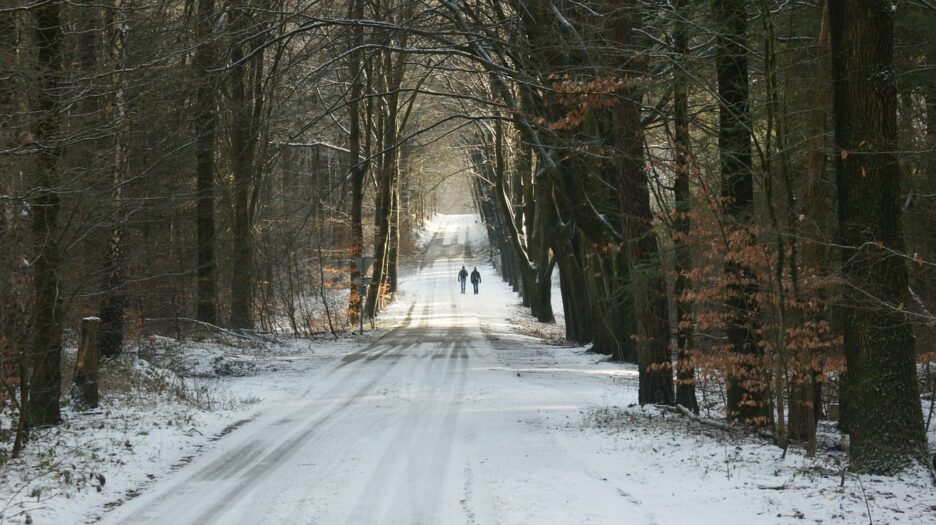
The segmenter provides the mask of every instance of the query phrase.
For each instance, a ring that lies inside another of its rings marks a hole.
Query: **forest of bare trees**
[[[638,366],[640,403],[679,406],[689,413],[716,403],[730,423],[767,431],[781,448],[797,442],[815,454],[817,424],[830,421],[849,437],[849,467],[858,472],[892,474],[913,463],[931,464],[920,397],[936,390],[928,363],[936,359],[936,25],[936,5],[929,1],[833,0],[588,1],[558,0],[108,0],[13,0],[0,7],[0,399],[18,420],[17,448],[28,445],[29,429],[61,422],[64,346],[72,345],[80,318],[99,316],[98,345],[103,356],[116,359],[144,333],[190,338],[200,331],[279,332],[302,336],[353,331],[359,318],[373,319],[394,296],[402,267],[416,252],[416,234],[446,186],[469,192],[489,236],[498,269],[538,321],[552,324],[552,275],[557,273],[567,341]],[[353,258],[374,256],[369,293],[359,295]]]

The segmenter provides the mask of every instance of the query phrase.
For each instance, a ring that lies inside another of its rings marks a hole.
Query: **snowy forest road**
[[[434,222],[437,229],[418,270],[403,281],[399,298],[387,314],[401,317],[400,325],[371,344],[308,373],[305,394],[290,402],[266,407],[257,418],[220,439],[211,451],[151,486],[140,496],[104,515],[104,523],[320,523],[324,524],[541,523],[653,523],[635,500],[575,460],[564,443],[541,424],[545,413],[555,421],[577,415],[583,403],[504,364],[491,331],[505,324],[505,312],[517,299],[495,275],[486,276],[480,295],[460,294],[455,276],[462,264],[471,267],[481,262],[471,257],[471,241],[481,236],[475,216],[448,216]]]

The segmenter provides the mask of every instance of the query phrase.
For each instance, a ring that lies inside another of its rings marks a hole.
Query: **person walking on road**
[[[461,288],[461,293],[465,295],[466,288],[466,284],[468,277],[468,273],[464,265],[458,273],[458,280],[460,284]]]
[[[481,281],[481,276],[476,266],[474,268],[470,276],[471,282],[473,286],[475,296],[479,293],[479,285]]]

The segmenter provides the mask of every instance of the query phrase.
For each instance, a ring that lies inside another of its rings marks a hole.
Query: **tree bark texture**
[[[79,333],[80,339],[74,368],[72,397],[80,404],[87,408],[94,408],[98,406],[99,398],[98,383],[99,351],[98,347],[100,318],[89,317],[81,320]]]
[[[753,213],[753,176],[751,146],[751,116],[749,103],[746,8],[745,0],[713,0],[713,12],[716,31],[716,70],[718,85],[721,192],[727,214],[738,230],[743,231],[752,225]],[[764,380],[758,363],[761,355],[756,328],[759,316],[755,298],[756,286],[751,270],[743,263],[730,261],[726,264],[730,297],[727,306],[731,312],[726,335],[737,360],[727,373],[727,415],[729,420],[746,423],[767,424],[768,414]],[[753,236],[749,236],[746,243],[754,243]]]
[[[380,55],[380,68],[381,87],[388,94],[384,97],[379,129],[379,171],[380,175],[375,218],[377,229],[375,236],[373,281],[366,300],[365,315],[373,318],[381,307],[382,293],[388,290],[391,250],[394,214],[396,187],[399,181],[397,169],[398,151],[398,132],[400,101],[399,92],[405,72],[406,54],[396,53],[390,50],[383,50]]]
[[[197,16],[198,32],[201,42],[195,53],[194,63],[199,77],[195,98],[195,113],[196,199],[197,300],[196,315],[198,320],[217,325],[216,290],[216,277],[214,195],[215,149],[218,122],[215,95],[217,87],[217,74],[212,71],[217,65],[216,46],[214,42],[215,0],[199,0]]]
[[[830,42],[828,1],[824,1],[822,9],[820,30],[816,40],[816,53],[818,60],[815,69],[816,74],[807,140],[807,165],[803,204],[802,236],[805,240],[801,243],[802,267],[806,272],[822,275],[828,274],[829,250],[823,227],[828,206],[829,197],[824,176],[827,163],[827,132],[830,128],[832,102],[829,51]],[[792,380],[789,408],[789,435],[791,439],[812,443],[815,438],[816,425],[821,414],[821,401],[822,383],[816,381],[816,371],[810,371],[801,377]],[[812,322],[828,321],[827,310],[811,315]],[[826,296],[822,303],[829,302]]]
[[[108,15],[107,29],[110,42],[111,94],[104,110],[114,130],[111,177],[108,253],[104,287],[104,294],[100,307],[100,327],[97,331],[99,352],[105,356],[116,356],[122,352],[124,325],[124,313],[127,302],[125,284],[126,257],[124,253],[125,215],[123,188],[128,176],[129,163],[128,148],[130,126],[126,101],[127,78],[126,73],[126,37],[128,32],[124,0],[114,0]]]
[[[610,356],[617,361],[636,363],[638,359],[635,343],[631,336],[636,333],[636,322],[628,285],[630,277],[624,247],[610,241],[600,244],[595,244],[587,234],[579,235],[579,249],[583,255],[583,279],[585,283],[586,301],[592,328],[592,351]]]
[[[617,109],[613,112],[614,122],[605,133],[611,137],[618,156],[621,173],[619,193],[622,225],[626,243],[630,293],[636,320],[636,346],[639,376],[638,400],[640,404],[674,404],[673,372],[670,351],[669,308],[658,240],[653,225],[653,211],[651,207],[650,182],[644,160],[645,137],[641,121],[642,95],[637,87],[629,87],[630,79],[623,73],[624,88],[619,90],[620,100]],[[631,48],[636,15],[625,9],[616,19],[611,33],[615,44],[625,49]],[[621,63],[621,71],[634,68],[634,64]]]
[[[689,291],[691,285],[689,274],[692,268],[692,254],[685,241],[691,226],[689,216],[691,202],[690,177],[692,169],[691,140],[689,129],[689,79],[683,68],[689,54],[688,41],[688,25],[685,12],[688,0],[676,0],[673,7],[676,11],[673,33],[674,58],[673,77],[673,115],[675,158],[674,196],[676,216],[673,227],[677,235],[674,240],[675,266],[674,294],[676,298],[675,321],[677,326],[676,403],[698,414],[699,410],[695,389],[695,371],[691,361],[693,342],[691,323],[691,307],[680,299]]]
[[[838,196],[839,234],[842,251],[846,301],[841,305],[849,398],[848,416],[850,468],[856,472],[886,474],[897,472],[917,460],[926,461],[927,450],[915,365],[914,341],[911,324],[901,309],[907,303],[908,270],[901,254],[904,248],[900,204],[900,167],[895,153],[897,144],[897,95],[893,63],[894,13],[891,2],[882,0],[829,0],[832,55],[836,178]]]
[[[584,269],[578,248],[579,242],[573,237],[574,231],[570,228],[554,236],[552,243],[552,248],[557,257],[563,308],[566,326],[566,339],[581,345],[592,343],[593,330],[591,324],[590,310],[587,306],[587,296],[585,292]]]
[[[499,210],[504,227],[505,243],[507,247],[508,258],[502,270],[506,272],[513,290],[522,294],[524,306],[530,307],[531,303],[530,296],[538,291],[535,285],[536,275],[535,263],[531,258],[529,240],[536,232],[528,232],[525,236],[522,231],[523,219],[522,207],[517,202],[522,192],[522,166],[512,171],[508,167],[508,141],[505,128],[501,123],[495,123],[493,147],[494,159],[494,170],[492,174],[495,185],[494,198]],[[537,298],[532,301],[540,304]],[[525,161],[518,163],[524,165]]]
[[[250,26],[247,14],[234,10],[231,14],[234,33],[231,51],[230,96],[234,218],[233,222],[230,285],[230,324],[232,328],[250,329],[254,327],[253,303],[254,281],[254,265],[252,231],[251,191],[257,180],[256,154],[257,150],[259,119],[263,101],[262,87],[264,51],[254,50],[250,40],[241,42]],[[250,58],[245,57],[245,45],[253,52]]]
[[[35,190],[31,205],[31,226],[35,258],[33,262],[35,301],[31,329],[29,365],[31,374],[28,383],[28,416],[30,428],[60,423],[61,366],[63,321],[62,288],[60,277],[59,214],[61,207],[58,174],[61,149],[56,143],[61,126],[59,95],[62,86],[63,36],[61,15],[63,1],[50,1],[34,8],[34,35],[37,51],[39,85],[34,95],[33,109],[35,113],[34,140],[40,149],[31,169]]]
[[[360,106],[364,80],[361,48],[364,42],[364,27],[359,24],[353,28],[350,43],[351,51],[348,56],[351,87],[349,105],[349,158],[351,186],[351,231],[350,264],[352,281],[363,276],[358,271],[353,260],[363,256],[363,204],[364,182],[367,167],[361,158],[361,144],[362,128],[360,120]],[[357,321],[363,313],[363,299],[357,285],[352,282],[350,290],[348,311],[350,320]],[[364,0],[352,0],[349,4],[349,18],[359,20],[364,18]]]
[[[621,168],[604,150],[614,150],[613,115],[600,108],[586,108],[578,124],[551,133],[549,146],[561,151],[554,170],[548,172],[554,184],[559,215],[574,228],[585,296],[584,306],[590,321],[592,350],[623,361],[636,362],[638,357],[635,343],[632,338],[636,330],[635,312],[629,286],[630,276],[626,247],[622,244],[621,197],[616,194],[622,187]],[[586,40],[607,44],[605,32],[612,31],[621,10],[605,4],[601,7],[616,15],[596,20],[588,9],[577,13],[573,28],[568,28],[569,19],[558,20],[552,6],[544,2],[534,2],[523,14],[536,69],[541,76],[562,75],[595,81],[595,86],[616,74],[616,55],[593,55],[583,45]],[[558,93],[546,92],[542,97],[539,113],[549,122],[558,123],[579,105],[564,100]],[[590,77],[579,77],[583,65]],[[563,3],[563,9],[571,12],[573,7]],[[560,265],[569,258],[559,259]]]
[[[390,229],[388,245],[388,252],[387,273],[386,280],[388,292],[392,298],[396,293],[398,288],[398,275],[400,248],[401,220],[401,187],[400,189],[401,175],[399,165],[395,170],[395,174],[391,199],[390,222]]]
[[[534,183],[533,196],[533,227],[527,230],[532,245],[531,249],[535,267],[535,272],[533,278],[534,283],[530,287],[531,312],[538,322],[551,323],[556,322],[552,306],[552,275],[556,264],[556,260],[550,249],[548,237],[556,234],[557,227],[555,217],[555,211],[549,190],[551,185],[545,177],[541,177]]]

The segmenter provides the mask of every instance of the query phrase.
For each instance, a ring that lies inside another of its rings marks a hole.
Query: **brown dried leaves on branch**
[[[838,281],[834,275],[822,274],[819,269],[805,267],[795,258],[789,243],[783,247],[784,265],[779,265],[781,252],[777,244],[757,226],[738,227],[723,210],[728,203],[705,189],[696,196],[697,207],[676,218],[688,221],[691,226],[687,233],[673,231],[673,238],[684,244],[693,254],[693,267],[683,275],[692,284],[676,299],[687,306],[688,314],[678,321],[680,329],[689,330],[694,334],[694,349],[690,353],[690,364],[702,375],[735,378],[747,390],[766,393],[766,403],[787,392],[775,392],[775,374],[782,374],[787,386],[808,381],[824,382],[829,374],[842,371],[845,364],[840,352],[842,340],[831,328],[827,313]],[[726,338],[725,333],[737,317],[732,310],[740,294],[752,293],[751,328],[758,338],[758,354],[741,354]],[[741,272],[725,271],[731,265],[745,269]]]
[[[568,75],[554,75],[549,77],[551,86],[564,113],[552,122],[546,123],[548,128],[554,131],[565,131],[579,128],[587,114],[596,110],[613,109],[621,105],[622,93],[634,86],[634,80],[629,77],[600,76],[589,80],[582,80],[574,79]]]

